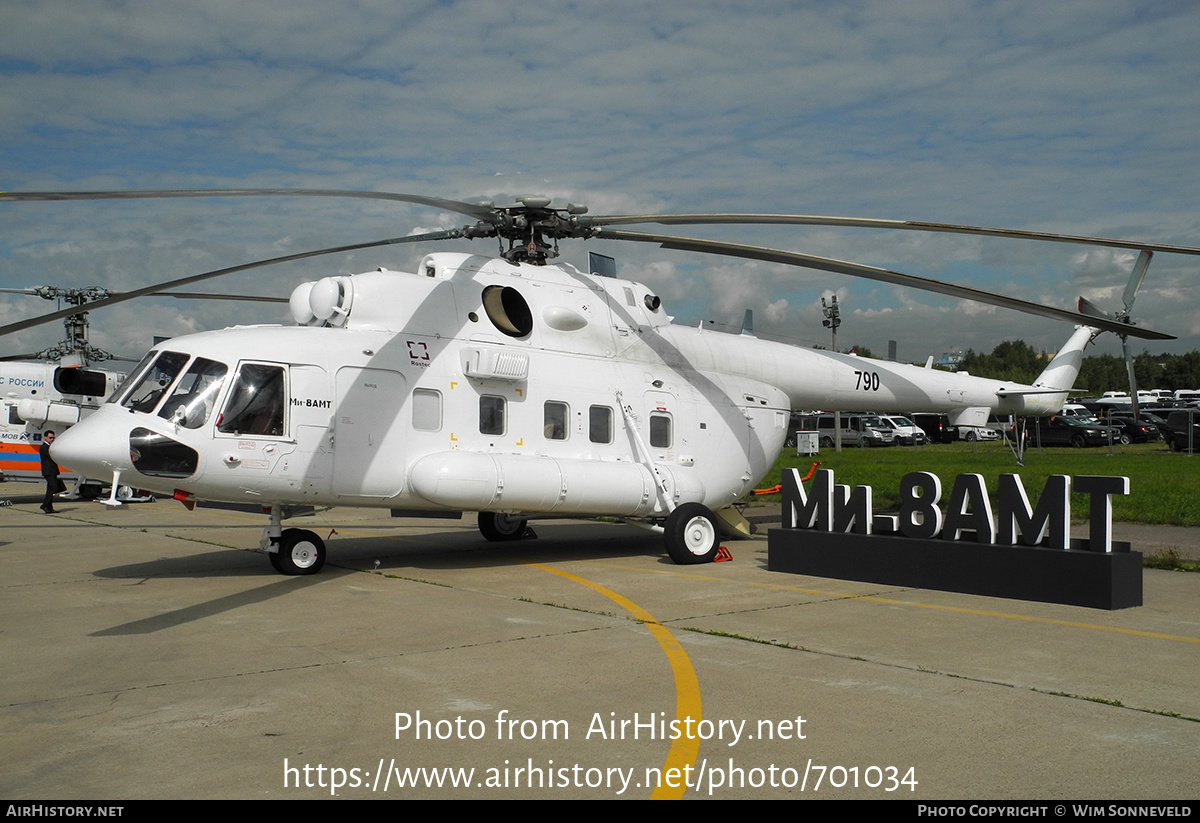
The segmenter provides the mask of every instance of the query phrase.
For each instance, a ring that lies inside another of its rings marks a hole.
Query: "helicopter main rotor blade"
[[[328,248],[267,259],[211,271],[157,284],[107,297],[77,306],[10,324],[0,327],[0,336],[12,333],[92,310],[207,279],[275,264],[342,252],[391,245],[462,237],[461,232],[456,229]]]
[[[183,299],[195,299],[241,301],[271,303],[289,303],[289,298],[273,296],[243,295],[193,292],[152,292],[145,297],[167,297]],[[124,294],[123,292],[113,292],[114,296]]]
[[[86,200],[183,198],[226,197],[254,197],[287,196],[352,198],[407,202],[466,215],[492,223],[496,217],[494,208],[445,199],[398,193],[327,189],[202,189],[198,190],[139,190],[72,192],[0,192],[0,202],[63,201]]]
[[[760,225],[777,224],[851,227],[950,233],[1079,244],[1195,255],[1200,255],[1200,247],[1130,241],[1109,238],[928,222],[811,215],[761,214],[713,214],[641,215],[617,215],[579,218],[581,223],[599,226],[653,223],[664,225],[714,225],[727,224]]]
[[[624,240],[659,244],[662,248],[708,253],[740,258],[760,260],[860,277],[933,292],[1106,330],[1119,334],[1152,339],[1175,339],[1174,336],[1117,322],[1106,318],[1098,318],[967,287],[951,284],[885,269],[834,259],[762,247],[664,235],[654,235],[612,230],[602,230],[594,236],[604,239]]]

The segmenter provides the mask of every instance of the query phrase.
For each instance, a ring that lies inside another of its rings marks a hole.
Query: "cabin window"
[[[200,428],[209,418],[228,370],[225,364],[198,357],[176,386],[174,391],[159,411],[159,416],[176,422],[185,428],[194,429]]]
[[[152,412],[170,385],[189,359],[189,355],[181,353],[167,351],[162,353],[143,373],[123,401],[124,406],[136,412]]]
[[[565,440],[567,436],[568,407],[566,403],[554,401],[547,401],[544,406],[544,434],[547,439],[556,440]]]
[[[414,429],[422,431],[439,431],[441,427],[442,411],[442,397],[439,391],[428,389],[415,389],[412,398],[412,418]]]
[[[589,440],[594,443],[611,443],[613,430],[612,419],[613,410],[606,406],[591,406],[589,410]]]
[[[503,435],[505,431],[505,413],[506,401],[504,397],[484,395],[480,397],[480,422],[479,427],[480,433],[494,435]]]
[[[672,422],[670,416],[663,414],[655,413],[650,415],[649,422],[650,446],[658,448],[670,448],[672,444]]]
[[[218,430],[223,433],[242,435],[260,435],[281,436],[284,430],[285,392],[284,368],[280,366],[248,363],[241,366],[223,412],[218,419]]]

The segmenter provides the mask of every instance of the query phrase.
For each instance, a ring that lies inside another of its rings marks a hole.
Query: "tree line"
[[[1054,352],[1037,351],[1022,340],[1000,342],[989,355],[969,348],[959,369],[975,376],[1031,384],[1054,356]],[[1140,390],[1158,389],[1175,390],[1200,388],[1200,349],[1183,354],[1151,354],[1147,351],[1134,356],[1135,377]],[[1124,358],[1112,355],[1091,355],[1084,358],[1075,385],[1079,393],[1098,396],[1108,391],[1128,391],[1128,378]],[[863,357],[875,357],[869,348],[857,345],[847,349]]]
[[[1036,352],[1023,340],[1001,342],[989,355],[968,350],[960,369],[977,376],[1030,383],[1039,375],[1054,353]],[[1151,354],[1147,351],[1134,356],[1135,377],[1140,390],[1163,389],[1172,390],[1200,388],[1200,349],[1182,354]],[[1129,383],[1125,361],[1122,357],[1104,354],[1084,357],[1075,385],[1081,393],[1100,395],[1108,391],[1128,391]]]

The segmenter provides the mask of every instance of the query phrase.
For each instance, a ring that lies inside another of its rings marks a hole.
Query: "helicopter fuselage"
[[[53,453],[62,464],[90,475],[119,471],[131,485],[179,497],[231,502],[367,506],[428,511],[480,511],[526,515],[606,515],[659,522],[685,502],[720,510],[743,496],[770,469],[784,442],[791,409],[848,409],[1035,414],[1057,412],[1065,393],[1010,394],[1011,384],[672,324],[656,296],[641,283],[586,274],[566,265],[538,266],[462,254],[431,254],[410,274],[384,270],[304,284],[292,296],[293,315],[303,325],[238,327],[175,338],[154,349],[101,409],[59,439]],[[1056,388],[1070,386],[1087,333],[1082,330],[1047,371]]]

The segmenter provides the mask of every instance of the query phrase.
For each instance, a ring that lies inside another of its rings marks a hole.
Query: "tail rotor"
[[[1123,294],[1124,310],[1113,313],[1107,312],[1082,296],[1079,298],[1078,309],[1081,314],[1125,324],[1132,326],[1131,312],[1138,292],[1145,277],[1153,255],[1151,250],[1141,250]],[[1133,358],[1127,335],[1118,333],[1122,341],[1122,348],[1127,370],[1133,415],[1136,421],[1139,415],[1138,402],[1138,392]]]

